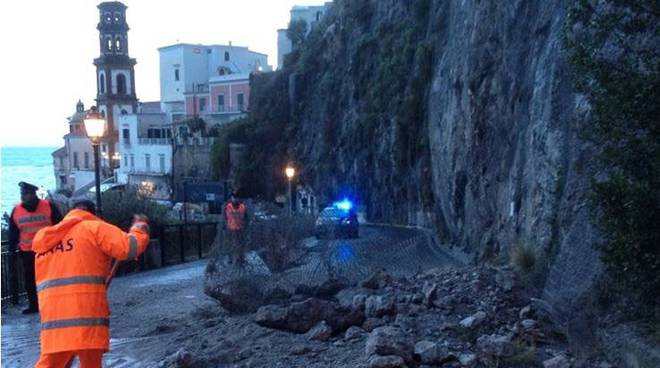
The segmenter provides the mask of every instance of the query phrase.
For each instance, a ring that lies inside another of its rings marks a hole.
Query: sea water
[[[21,180],[35,185],[46,190],[55,190],[55,178],[53,168],[53,160],[51,154],[57,147],[2,147],[0,153],[1,165],[0,169],[1,187],[0,206],[1,204],[0,214],[6,213],[11,213],[13,206],[20,201],[20,189],[17,185]]]

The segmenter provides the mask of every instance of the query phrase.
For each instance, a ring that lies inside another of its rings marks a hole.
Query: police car
[[[315,224],[315,234],[317,238],[357,238],[359,235],[359,225],[356,211],[351,201],[345,200],[335,203],[331,206],[324,208],[320,213]]]

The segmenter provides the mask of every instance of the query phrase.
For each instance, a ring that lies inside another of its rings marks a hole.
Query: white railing
[[[170,145],[171,143],[171,139],[169,138],[139,138],[139,144],[142,145]]]

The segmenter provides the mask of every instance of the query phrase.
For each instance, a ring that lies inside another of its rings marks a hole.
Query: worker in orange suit
[[[239,200],[236,194],[232,194],[229,202],[225,205],[224,212],[229,245],[231,248],[232,255],[231,260],[234,264],[240,265],[244,262],[245,232],[245,228],[247,221],[247,206]]]
[[[107,296],[107,282],[111,276],[111,266],[113,258],[120,260],[133,260],[146,250],[149,242],[149,229],[146,216],[135,215],[131,229],[127,233],[95,216],[95,204],[90,201],[82,201],[77,203],[59,224],[42,229],[34,236],[33,249],[36,253],[36,283],[40,308],[41,324],[41,355],[36,368],[52,368],[67,367],[77,355],[79,359],[81,368],[101,368],[103,354],[109,350],[109,310]]]

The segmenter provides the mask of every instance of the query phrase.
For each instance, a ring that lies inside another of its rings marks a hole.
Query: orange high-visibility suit
[[[230,231],[238,231],[243,229],[247,208],[244,203],[239,203],[238,206],[234,206],[231,202],[226,204],[224,211],[225,211],[225,215],[227,227]]]
[[[97,354],[99,361],[102,353],[109,350],[109,311],[105,281],[110,275],[112,259],[125,260],[134,259],[145,250],[149,242],[148,227],[145,222],[135,222],[127,234],[113,225],[104,222],[91,213],[80,209],[74,209],[68,213],[60,224],[42,229],[35,235],[32,246],[36,254],[36,281],[40,308],[41,324],[41,357],[36,367],[49,367],[60,366],[57,361],[79,355],[80,357]]]

